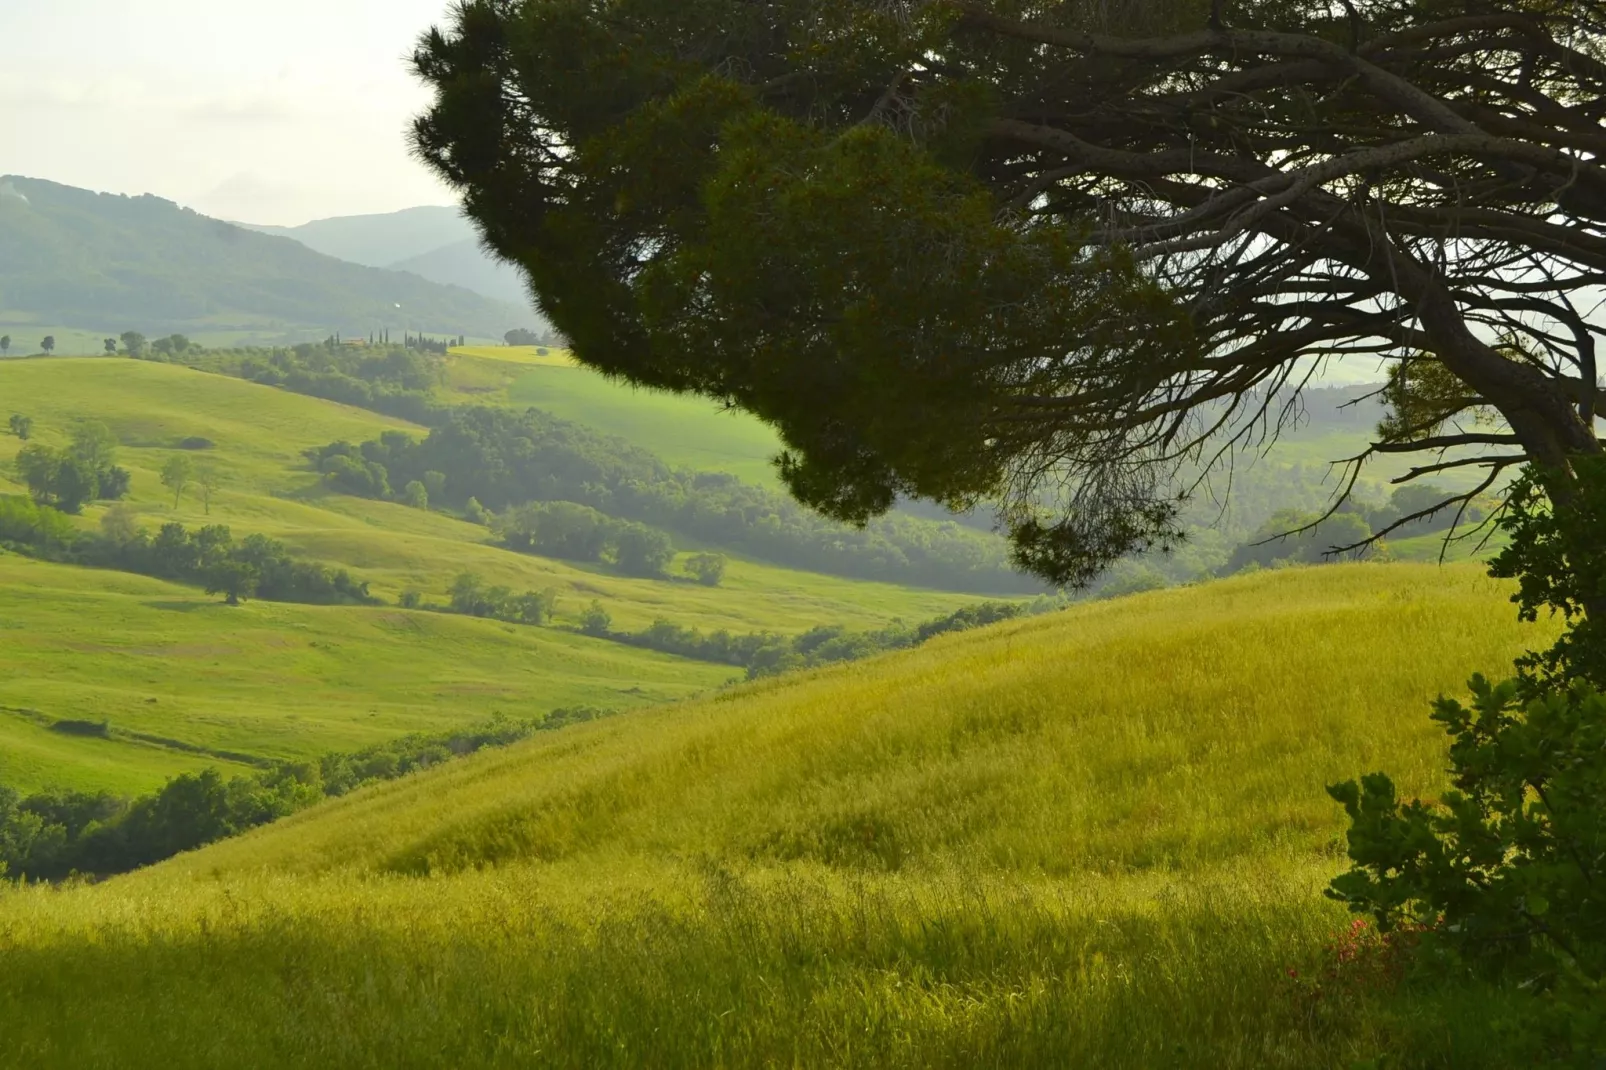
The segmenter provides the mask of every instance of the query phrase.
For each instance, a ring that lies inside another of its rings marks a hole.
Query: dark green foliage
[[[1388,777],[1377,774],[1330,789],[1351,818],[1350,855],[1357,867],[1333,882],[1333,894],[1357,908],[1372,911],[1385,929],[1408,923],[1432,929],[1466,961],[1552,984],[1573,970],[1596,982],[1606,976],[1606,760],[1606,695],[1584,683],[1524,702],[1516,681],[1493,685],[1480,676],[1471,680],[1472,708],[1441,698],[1432,716],[1449,734],[1452,789],[1437,807],[1419,801],[1401,804]]]
[[[531,330],[523,328],[516,328],[505,333],[504,339],[507,345],[525,347],[541,345],[544,340],[543,336]]]
[[[577,561],[599,561],[615,536],[616,522],[595,509],[566,501],[531,503],[511,510],[495,520],[494,527],[508,549]]]
[[[1386,534],[1388,538],[1407,538],[1444,531],[1461,524],[1472,526],[1480,524],[1488,516],[1484,505],[1475,502],[1467,503],[1464,509],[1453,501],[1454,493],[1433,484],[1408,484],[1395,489],[1386,505],[1366,512],[1365,517],[1374,533]]]
[[[16,459],[17,471],[37,502],[54,506],[66,512],[77,513],[85,503],[96,500],[121,500],[130,490],[131,474],[115,465],[117,440],[105,425],[97,422],[87,422],[75,428],[69,448],[57,451],[41,444],[30,445],[19,452]]]
[[[203,451],[215,448],[215,443],[210,439],[199,436],[191,436],[183,439],[177,444],[179,449],[190,451]]]
[[[184,334],[173,334],[173,335],[157,339],[149,346],[153,352],[161,357],[183,356],[193,345]]]
[[[463,573],[457,577],[449,593],[451,612],[523,624],[540,626],[547,621],[556,603],[556,594],[552,591],[539,593],[531,591],[516,595],[506,587],[486,587],[481,577],[473,573]]]
[[[287,347],[208,351],[192,347],[174,354],[172,360],[201,370],[228,375],[314,397],[363,408],[427,425],[443,421],[447,408],[435,400],[431,391],[441,375],[438,356],[412,348],[384,344],[374,347],[348,347],[330,339],[321,344],[305,343]]]
[[[1329,789],[1350,815],[1349,852],[1355,868],[1334,880],[1329,894],[1375,916],[1381,929],[1420,931],[1425,963],[1531,991],[1540,1002],[1521,1011],[1514,1030],[1548,1034],[1550,1042],[1580,1058],[1606,1056],[1606,1018],[1600,1003],[1606,966],[1606,695],[1583,682],[1525,700],[1516,680],[1495,686],[1475,676],[1472,708],[1441,698],[1432,717],[1450,734],[1452,789],[1438,805],[1400,801],[1388,776],[1376,774]]]
[[[1606,689],[1606,619],[1600,612],[1606,605],[1606,457],[1594,456],[1573,458],[1575,478],[1567,509],[1552,508],[1547,500],[1543,472],[1530,469],[1513,486],[1499,527],[1511,537],[1507,548],[1495,559],[1490,574],[1519,581],[1519,592],[1512,597],[1523,620],[1535,620],[1542,609],[1562,616],[1568,624],[1565,633],[1550,650],[1532,654],[1518,662],[1530,695],[1575,679],[1587,680],[1597,688]]]
[[[794,495],[828,515],[856,523],[886,511],[903,495],[967,505],[1002,491],[1039,443],[1059,432],[1054,411],[1017,404],[1017,398],[1054,396],[1074,377],[1117,379],[1119,359],[1166,368],[1193,345],[1185,319],[1135,266],[1118,256],[1083,255],[1075,226],[1008,226],[988,186],[946,162],[968,157],[974,123],[992,96],[985,85],[944,87],[939,98],[896,98],[910,116],[927,105],[944,115],[930,141],[867,119],[929,49],[941,19],[904,19],[868,5],[628,4],[601,15],[551,0],[467,9],[451,32],[426,39],[417,68],[441,95],[416,130],[422,154],[457,185],[491,244],[520,259],[551,318],[586,363],[643,384],[702,393],[741,405],[776,426],[791,451],[781,471]],[[1171,538],[1173,510],[1140,505],[1139,487],[1089,487],[1073,514],[1039,519],[1033,486],[1004,517],[1018,537],[1018,561],[1057,583],[1086,581],[1097,571],[1083,557],[1106,558]],[[734,56],[741,71],[796,86],[767,100],[721,64]],[[513,144],[528,144],[542,164],[525,167]],[[516,108],[501,94],[515,83],[529,103]]]
[[[519,722],[499,715],[487,723],[439,735],[412,735],[349,753],[334,753],[312,762],[277,763],[257,773],[226,780],[214,769],[177,777],[156,793],[130,801],[105,794],[47,792],[25,798],[0,785],[0,875],[13,879],[60,880],[74,874],[110,877],[282,818],[328,797],[341,796],[368,784],[388,780],[490,747],[508,746],[535,733],[610,715],[612,711],[579,707],[556,709],[540,719]]]
[[[876,654],[913,647],[939,635],[995,623],[1030,613],[1049,611],[1059,605],[1051,599],[1029,605],[1013,603],[981,603],[912,627],[898,624],[873,632],[852,632],[842,626],[818,626],[801,635],[789,637],[773,633],[732,634],[724,630],[708,634],[661,619],[640,633],[614,633],[609,630],[611,623],[599,604],[593,603],[582,624],[583,633],[677,656],[745,668],[751,680],[794,670],[853,660]]]
[[[56,346],[56,341],[53,335],[46,335],[41,342],[41,348],[42,352],[48,355],[53,353]]]
[[[580,627],[583,634],[598,638],[608,638],[612,633],[612,619],[599,602],[594,600],[582,615]]]
[[[30,437],[33,424],[32,418],[21,414],[13,414],[9,420],[9,428],[16,437],[23,441],[27,441]]]
[[[722,554],[701,553],[690,556],[684,564],[685,571],[699,583],[705,586],[716,587],[722,582],[727,563],[726,558]]]
[[[400,494],[400,501],[409,507],[422,510],[428,510],[430,498],[424,483],[418,480],[412,480],[407,483]]]
[[[144,335],[136,331],[126,331],[121,334],[120,340],[124,350],[129,356],[136,358],[143,356],[147,344],[147,340]]]
[[[8,355],[11,344],[11,338],[10,334],[0,335],[0,356]]]
[[[390,496],[390,485],[384,467],[376,463],[366,461],[359,455],[335,453],[325,457],[319,463],[319,469],[323,473],[326,484],[336,490],[362,497],[384,499]]]
[[[635,522],[787,566],[840,575],[963,590],[1022,593],[1040,590],[1042,585],[1013,571],[1000,541],[972,529],[896,515],[859,530],[822,519],[783,496],[724,474],[674,471],[649,452],[533,409],[520,414],[494,408],[455,409],[420,442],[395,432],[359,446],[338,442],[310,454],[322,472],[336,472],[336,487],[379,498],[384,486],[393,487],[437,473],[444,477],[443,496],[429,501],[471,512],[471,501],[503,514],[498,525],[508,546],[575,560],[598,560],[616,545],[615,530],[605,530],[610,518]],[[639,562],[645,570],[662,551],[659,544]]]
[[[1224,572],[1237,572],[1250,565],[1269,566],[1280,563],[1309,564],[1358,559],[1367,550],[1362,544],[1373,535],[1372,528],[1357,511],[1339,511],[1323,519],[1320,514],[1305,513],[1297,510],[1281,510],[1270,517],[1248,542],[1235,551],[1225,567]]]
[[[0,542],[26,550],[36,549],[44,553],[52,553],[71,543],[76,538],[76,529],[68,517],[58,510],[19,496],[0,496]]]
[[[1309,358],[1397,341],[1389,361],[1443,372],[1432,385],[1393,384],[1383,446],[1410,449],[1500,446],[1560,468],[1568,451],[1598,453],[1597,326],[1580,317],[1570,296],[1598,280],[1600,255],[1585,239],[1606,217],[1606,167],[1577,143],[1572,108],[1606,92],[1597,2],[1348,0],[1341,4],[1162,2],[1023,4],[1008,0],[895,4],[828,0],[480,0],[460,5],[419,43],[414,66],[436,99],[414,126],[417,152],[460,191],[489,248],[524,267],[542,308],[585,364],[635,383],[704,395],[759,415],[785,440],[782,475],[795,496],[836,518],[859,522],[913,496],[949,505],[997,504],[1020,564],[1056,584],[1084,584],[1131,551],[1174,548],[1191,481],[1184,472],[1213,430],[1246,442],[1294,411],[1258,403],[1303,379]],[[1555,257],[1543,280],[1516,288],[1487,265]],[[1432,245],[1431,226],[1457,228],[1471,210],[1481,228]],[[1498,432],[1455,421],[1491,407],[1506,418]],[[1505,450],[1477,457],[1497,486]],[[1424,131],[1484,142],[1423,145]],[[1382,300],[1399,314],[1385,327],[1374,314]],[[1514,154],[1535,160],[1519,179]]]
[[[16,463],[18,473],[36,501],[53,506],[67,513],[78,513],[86,503],[102,497],[121,496],[126,493],[128,482],[125,470],[112,469],[100,473],[70,451],[58,451],[37,443],[26,447],[17,454]],[[103,491],[103,475],[107,482]]]
[[[1537,997],[1510,1025],[1511,1032],[1585,1065],[1606,1056],[1606,1014],[1601,1003],[1606,981],[1606,682],[1606,637],[1596,616],[1606,594],[1606,461],[1598,456],[1573,457],[1566,510],[1546,499],[1553,474],[1531,466],[1514,486],[1500,524],[1511,540],[1490,571],[1520,581],[1515,601],[1524,620],[1535,620],[1541,608],[1562,614],[1569,625],[1553,648],[1518,659],[1519,678],[1494,686],[1481,676],[1472,678],[1472,707],[1441,697],[1432,716],[1450,736],[1451,789],[1437,805],[1399,801],[1392,781],[1381,772],[1328,789],[1350,816],[1349,853],[1355,867],[1332,883],[1330,894],[1359,911],[1372,912],[1384,930],[1408,927],[1421,931],[1422,965],[1465,972]]]
[[[111,510],[103,519],[101,535],[80,535],[61,511],[17,497],[0,496],[0,542],[33,556],[95,567],[113,568],[201,586],[234,602],[250,597],[274,601],[320,604],[377,604],[364,583],[355,582],[347,572],[292,559],[282,543],[257,533],[236,542],[227,526],[212,525],[190,532],[177,522],[164,524],[154,537],[139,528],[127,511]]]
[[[676,554],[669,538],[661,532],[641,524],[627,523],[621,525],[615,530],[612,541],[614,562],[620,571],[628,575],[650,578],[662,578]]]

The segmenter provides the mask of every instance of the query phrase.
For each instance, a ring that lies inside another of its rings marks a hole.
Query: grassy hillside
[[[24,790],[62,786],[130,792],[156,788],[169,776],[206,765],[230,767],[251,759],[307,758],[420,731],[439,731],[484,720],[496,712],[527,719],[559,707],[582,704],[621,708],[682,697],[724,683],[735,669],[681,660],[565,633],[447,615],[361,607],[317,607],[254,602],[232,609],[194,590],[136,576],[56,565],[0,554],[0,784]],[[110,722],[111,740],[86,739],[49,731],[59,721]]]
[[[640,389],[612,381],[572,361],[563,351],[551,350],[543,357],[530,347],[469,347],[455,350],[448,371],[450,388],[459,395],[521,407],[537,407],[563,418],[618,435],[676,465],[692,469],[729,472],[751,482],[774,486],[777,482],[771,459],[782,449],[776,432],[755,418],[739,411],[723,411],[708,399]]]
[[[60,444],[78,419],[103,420],[122,441],[120,463],[133,471],[133,502],[150,526],[174,519],[193,526],[214,521],[231,525],[238,534],[261,532],[281,539],[298,554],[350,569],[387,599],[411,588],[439,601],[456,574],[469,569],[517,590],[556,588],[559,620],[574,620],[594,598],[604,602],[619,628],[643,628],[659,616],[706,629],[801,631],[824,622],[871,628],[898,616],[913,621],[939,615],[976,599],[956,594],[855,581],[736,560],[720,588],[620,576],[603,566],[587,566],[511,553],[489,545],[487,530],[443,515],[326,492],[301,451],[342,439],[359,442],[393,428],[426,433],[397,420],[237,380],[175,366],[115,359],[61,359],[0,362],[0,412],[25,412],[34,418],[36,440]],[[162,467],[185,437],[207,437],[216,447],[190,456],[219,470],[222,484],[207,515],[193,493],[177,507],[158,479]],[[22,443],[0,433],[0,492],[20,489],[6,480],[10,462]],[[94,522],[100,510],[89,510],[87,522]]]
[[[382,327],[495,337],[531,318],[523,306],[500,302],[459,287],[440,285],[409,273],[362,266],[317,253],[298,242],[262,234],[198,214],[160,198],[108,195],[15,176],[3,179],[19,196],[0,197],[0,247],[8,251],[0,266],[0,312],[114,334],[132,328],[152,336],[177,331],[199,334],[228,329],[303,328],[320,337],[339,331],[361,335]]]
[[[1342,1067],[1389,1052],[1392,1065],[1491,1066],[1498,1057],[1477,1038],[1478,1007],[1447,1004],[1385,1012],[1362,997],[1312,1003],[1286,972],[1318,964],[1322,942],[1345,918],[1319,891],[1341,864],[1333,845],[1342,823],[1322,784],[1386,765],[1408,795],[1442,788],[1443,753],[1424,704],[1477,668],[1496,670],[1538,635],[1515,624],[1503,590],[1469,567],[1338,566],[1269,573],[1098,604],[938,641],[916,651],[581,727],[362,793],[142,873],[92,888],[17,892],[0,899],[8,969],[0,973],[0,1060],[14,1066],[301,1066],[1077,1066]]]

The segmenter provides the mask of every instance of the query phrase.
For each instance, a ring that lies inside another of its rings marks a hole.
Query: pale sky
[[[16,174],[115,193],[153,193],[217,217],[261,224],[296,225],[312,219],[454,203],[453,195],[407,153],[406,134],[410,119],[428,103],[428,92],[409,73],[406,60],[418,35],[445,16],[446,0],[0,0],[0,174]]]

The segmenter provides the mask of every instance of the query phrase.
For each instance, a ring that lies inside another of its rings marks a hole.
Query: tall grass
[[[1389,1051],[1402,1066],[1498,1066],[1503,1058],[1468,1014],[1438,1022],[1448,1003],[1389,1010],[1363,997],[1312,1001],[1287,975],[1310,967],[1344,916],[1319,890],[1340,867],[1340,816],[1321,791],[1325,782],[1386,765],[1408,793],[1441,788],[1443,753],[1424,703],[1477,668],[1496,669],[1536,636],[1513,623],[1501,589],[1470,568],[1337,567],[1276,573],[1095,605],[937,641],[915,651],[585,726],[375,789],[101,887],[16,891],[0,901],[0,1064],[24,1066],[1082,1066],[1339,1067]]]

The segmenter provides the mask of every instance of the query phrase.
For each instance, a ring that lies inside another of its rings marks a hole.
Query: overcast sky
[[[411,117],[427,104],[428,94],[406,68],[416,36],[443,17],[449,0],[0,0],[0,174],[11,173],[121,194],[154,193],[211,215],[253,223],[292,225],[328,216],[386,212],[416,205],[453,203],[453,195],[407,154],[405,134]]]

